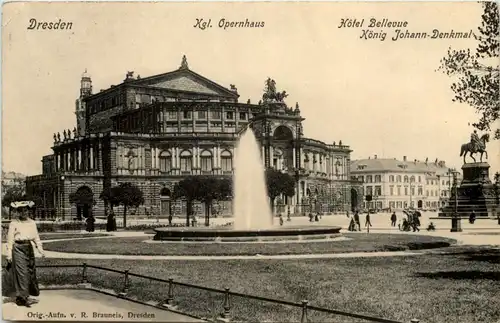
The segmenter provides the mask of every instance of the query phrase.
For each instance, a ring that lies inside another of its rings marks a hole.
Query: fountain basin
[[[333,226],[286,226],[267,229],[253,230],[235,230],[231,227],[217,228],[174,228],[164,227],[155,229],[155,235],[153,240],[162,241],[202,241],[233,242],[265,241],[288,240],[306,240],[325,239],[338,237],[340,234],[341,227]]]

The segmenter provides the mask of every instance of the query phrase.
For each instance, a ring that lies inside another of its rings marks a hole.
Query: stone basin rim
[[[280,227],[264,229],[247,229],[249,230],[241,229],[236,230],[229,227],[218,228],[214,228],[172,227],[164,227],[154,228],[154,232],[186,232],[193,233],[197,232],[204,233],[219,233],[217,232],[225,233],[260,233],[258,232],[266,233],[273,232],[280,233],[287,232],[308,233],[315,233],[321,231],[340,231],[342,228],[338,226],[314,226],[309,227],[299,226],[289,226],[285,227]]]

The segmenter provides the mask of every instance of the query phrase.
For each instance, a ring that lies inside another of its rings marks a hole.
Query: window
[[[182,172],[191,172],[192,168],[192,156],[190,152],[191,151],[184,150],[180,155],[180,167]]]
[[[401,175],[397,175],[397,180],[395,181],[400,182],[401,182]]]
[[[380,183],[381,181],[381,175],[375,175],[375,181],[376,183]]]
[[[191,111],[183,111],[183,119],[191,119]]]
[[[418,195],[421,196],[423,195],[423,188],[424,187],[420,186],[418,188]]]
[[[206,119],[206,111],[198,111],[198,119]]]
[[[227,112],[226,113],[226,119],[232,120],[234,117],[233,112],[229,111]]]
[[[372,183],[373,179],[372,181],[372,175],[367,175],[366,178],[366,182],[368,183]]]
[[[162,151],[159,156],[160,171],[163,172],[171,172],[172,160],[170,153],[167,151]]]
[[[390,175],[389,178],[389,182],[394,182],[394,175]]]
[[[390,186],[390,195],[394,195],[394,186]]]
[[[168,119],[172,120],[176,120],[177,118],[177,111],[169,111],[168,114]]]
[[[421,183],[421,176],[418,176],[418,182]]]
[[[221,119],[221,112],[219,111],[211,111],[211,118],[214,119]]]
[[[366,189],[366,195],[371,195],[373,194],[372,187],[373,186],[367,186]]]
[[[398,196],[401,195],[401,186],[398,186],[397,189],[397,194]]]
[[[377,196],[381,196],[382,194],[382,187],[380,186],[375,186],[375,195]]]
[[[232,156],[230,152],[226,150],[222,152],[221,153],[221,167],[222,171],[227,172],[232,171]]]
[[[407,183],[408,183],[409,179],[408,176],[405,175],[404,178],[404,182]]]
[[[212,155],[210,152],[210,151],[205,150],[201,152],[200,156],[201,170],[204,171],[212,171]]]
[[[415,188],[413,187],[411,187],[411,195],[415,195]]]
[[[244,112],[240,112],[239,117],[240,120],[246,120],[246,113]]]
[[[404,192],[405,197],[406,196],[408,195],[408,189],[406,186],[404,189],[405,194]]]
[[[415,176],[411,176],[410,181],[411,183],[415,182]]]

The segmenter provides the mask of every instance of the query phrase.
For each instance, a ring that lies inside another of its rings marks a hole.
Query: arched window
[[[401,182],[401,175],[397,175],[397,182]]]
[[[163,173],[169,172],[171,171],[172,163],[172,159],[170,153],[167,151],[162,151],[159,156],[159,160],[160,172],[165,172]]]
[[[410,182],[414,183],[415,181],[415,176],[411,176],[410,178]]]
[[[186,150],[185,150],[181,152],[180,157],[180,164],[181,172],[191,172],[192,168],[192,155],[190,151]]]
[[[200,156],[201,170],[204,171],[212,171],[212,155],[210,151],[206,150],[205,150],[201,152]]]
[[[221,170],[225,172],[232,171],[232,155],[229,151],[225,150],[221,152]]]
[[[404,178],[404,182],[407,183],[409,179],[408,176],[405,175]]]

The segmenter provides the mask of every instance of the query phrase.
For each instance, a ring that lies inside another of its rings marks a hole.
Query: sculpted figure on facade
[[[61,142],[61,136],[59,132],[57,134],[57,142]]]
[[[76,127],[74,127],[73,132],[73,138],[76,138],[77,136],[77,131]]]
[[[57,143],[57,136],[55,132],[53,135],[54,144],[56,141]]]
[[[67,134],[65,129],[63,132],[64,140],[68,139],[67,138]]]

